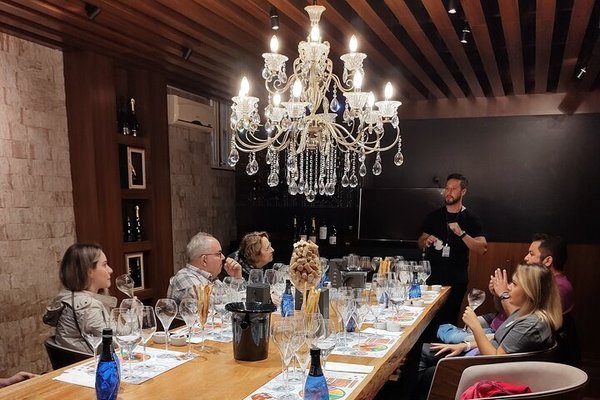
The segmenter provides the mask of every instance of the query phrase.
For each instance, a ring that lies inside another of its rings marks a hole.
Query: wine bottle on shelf
[[[303,222],[302,227],[300,231],[300,240],[302,240],[306,241],[308,238],[308,229],[306,224],[306,220],[307,219],[303,218]]]
[[[329,245],[336,245],[337,243],[337,230],[335,226],[336,225],[332,225],[329,231],[329,237],[328,241]]]
[[[298,223],[297,218],[295,215],[293,218],[293,236],[292,238],[293,242],[296,242],[300,240],[300,232]]]
[[[344,243],[347,247],[348,246],[352,245],[355,238],[354,235],[354,229],[353,225],[349,225],[348,228],[346,235],[346,239]]]
[[[325,220],[323,220],[320,225],[319,228],[319,241],[323,243],[324,243],[327,241],[328,237],[327,232],[328,232],[328,228],[325,222]]]
[[[284,291],[281,297],[281,314],[283,317],[290,316],[294,316],[294,299],[291,288],[291,284],[290,280],[286,280],[286,286]]]
[[[119,133],[123,135],[129,135],[130,133],[129,122],[127,113],[126,108],[127,110],[125,99],[123,96],[119,96],[118,105],[117,115],[118,129]]]
[[[311,220],[311,225],[309,229],[308,238],[309,241],[311,241],[316,244],[317,242],[317,236],[316,221],[314,215]]]
[[[131,218],[128,214],[126,220],[125,232],[124,239],[125,242],[131,242],[135,241],[135,240],[132,223]]]
[[[140,132],[140,129],[138,120],[135,111],[135,99],[131,97],[130,102],[129,119],[129,126],[130,132],[132,136],[139,136]]]
[[[323,374],[320,359],[321,348],[311,348],[310,352],[311,362],[309,372],[304,386],[303,397],[304,400],[329,400],[329,392],[327,382]]]
[[[134,237],[135,241],[142,241],[144,236],[141,218],[140,217],[140,209],[139,205],[135,205],[135,217],[134,228],[133,233],[134,231]]]
[[[112,344],[112,329],[108,328],[104,328],[102,334],[102,349],[99,361],[96,370],[95,388],[96,394],[96,399],[101,400],[116,400],[118,394],[120,382],[120,365]]]

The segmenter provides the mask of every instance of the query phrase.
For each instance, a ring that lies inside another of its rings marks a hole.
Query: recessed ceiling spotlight
[[[279,16],[276,8],[274,7],[272,7],[270,13],[270,17],[271,29],[274,30],[278,30],[279,28]]]
[[[456,14],[457,12],[456,5],[456,1],[454,0],[449,0],[448,3],[448,8],[447,10],[448,14]]]

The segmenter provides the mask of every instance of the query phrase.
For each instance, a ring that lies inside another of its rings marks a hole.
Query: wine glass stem
[[[169,341],[169,335],[168,328],[165,328],[165,349],[167,350],[170,348],[168,347]]]
[[[192,356],[191,349],[191,344],[192,328],[193,324],[188,327],[188,355]]]
[[[130,346],[129,351],[128,357],[129,371],[129,378],[131,379],[133,376],[132,368],[132,364],[133,350],[134,346]]]

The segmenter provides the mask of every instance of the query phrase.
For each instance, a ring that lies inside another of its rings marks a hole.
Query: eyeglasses
[[[207,255],[205,256],[213,255],[221,257],[223,256],[223,252],[222,251],[222,250],[215,253],[211,253],[201,254],[201,256]]]

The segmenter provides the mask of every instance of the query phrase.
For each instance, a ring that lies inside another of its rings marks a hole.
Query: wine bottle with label
[[[293,219],[293,236],[292,238],[293,242],[296,242],[300,240],[300,230],[298,222],[297,216],[294,216]]]
[[[328,241],[329,245],[336,245],[337,243],[337,230],[335,226],[333,224],[329,230],[329,237]]]
[[[327,382],[322,370],[320,359],[321,348],[311,348],[310,351],[311,362],[309,372],[304,386],[303,397],[304,400],[330,400],[329,392]]]
[[[142,241],[144,236],[143,228],[141,219],[140,214],[140,209],[139,205],[135,205],[135,217],[133,233],[134,233],[134,237],[135,241]]]
[[[120,134],[125,135],[129,135],[130,133],[129,123],[125,98],[123,96],[119,96],[118,103],[117,118],[118,126],[118,130]]]
[[[325,220],[323,220],[320,225],[319,228],[319,240],[323,243],[325,243],[327,241],[328,237],[327,232],[328,232],[328,228],[325,222]]]
[[[129,122],[129,126],[130,132],[132,136],[140,136],[140,128],[138,120],[136,115],[135,108],[135,99],[131,97],[130,101],[129,118],[128,117]]]
[[[115,353],[112,343],[113,336],[111,328],[104,328],[102,334],[102,346],[101,355],[96,370],[95,388],[96,392],[96,398],[100,400],[116,400],[118,394],[120,383],[120,367],[117,355]]]
[[[303,222],[302,227],[300,231],[300,240],[302,240],[306,241],[308,238],[308,229],[306,224],[306,220],[307,219],[303,218]]]
[[[309,229],[308,238],[308,240],[314,242],[312,243],[317,243],[317,237],[316,220],[314,216],[313,216],[311,220],[311,225]]]
[[[135,240],[131,218],[129,215],[126,218],[126,222],[124,238],[125,242],[131,242],[135,241]]]

